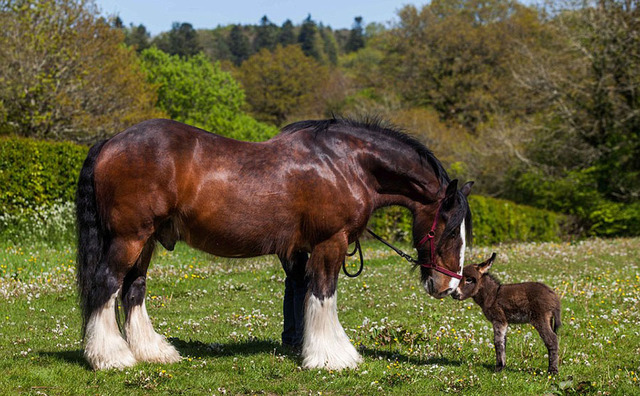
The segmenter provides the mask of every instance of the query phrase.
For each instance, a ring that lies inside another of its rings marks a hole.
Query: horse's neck
[[[416,202],[431,202],[436,200],[440,185],[439,181],[429,166],[422,163],[417,156],[413,157],[401,154],[392,153],[389,157],[372,155],[365,163],[371,167],[369,171],[376,185],[377,207],[397,205],[413,209]]]

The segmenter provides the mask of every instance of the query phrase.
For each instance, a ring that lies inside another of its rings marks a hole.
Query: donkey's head
[[[474,182],[468,182],[458,191],[457,186],[457,180],[453,180],[447,186],[444,196],[432,205],[427,205],[415,214],[413,232],[418,254],[418,264],[421,270],[421,277],[424,288],[432,296],[438,298],[446,297],[458,287],[464,265],[464,258],[467,236],[471,230],[471,218],[467,198]]]
[[[490,258],[482,263],[469,265],[463,268],[463,277],[459,285],[452,294],[453,299],[462,300],[475,296],[482,286],[483,275],[489,271],[496,256],[495,251]]]

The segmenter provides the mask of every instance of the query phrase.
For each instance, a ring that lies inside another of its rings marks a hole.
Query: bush
[[[27,209],[45,206],[52,206],[57,203],[74,201],[77,179],[79,172],[88,150],[88,148],[71,143],[58,143],[21,138],[0,138],[0,213],[7,214],[18,213]]]
[[[559,240],[561,236],[561,226],[566,220],[566,216],[549,211],[518,204],[504,200],[472,195],[468,198],[473,217],[473,225],[474,243],[480,245],[489,245],[504,242],[547,241]]]
[[[565,176],[553,178],[546,175],[540,171],[531,171],[512,175],[513,182],[509,184],[510,188],[508,195],[513,199],[519,202],[526,202],[534,206],[564,213],[574,216],[579,233],[591,236],[611,237],[620,236],[635,236],[640,235],[640,201],[629,203],[614,202],[608,199],[598,191],[597,176],[597,170],[594,166],[583,169],[569,172]]]
[[[469,203],[473,217],[473,226],[474,244],[481,245],[489,245],[499,243],[534,241],[548,241],[559,240],[562,234],[561,227],[567,220],[566,216],[552,212],[518,204],[504,200],[472,195],[469,199]],[[389,207],[376,211],[369,222],[369,227],[385,238],[398,241],[410,242],[412,235],[412,216],[408,210],[398,207]]]

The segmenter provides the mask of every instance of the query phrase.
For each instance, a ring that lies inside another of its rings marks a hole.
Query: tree
[[[322,46],[324,56],[326,57],[326,61],[330,64],[335,66],[338,62],[338,46],[333,32],[330,27],[323,27],[321,26],[319,30],[320,37],[322,41],[323,47]]]
[[[245,94],[230,74],[221,70],[219,64],[211,64],[203,53],[187,58],[167,54],[155,48],[150,48],[141,53],[142,66],[147,72],[148,81],[158,87],[158,107],[168,114],[172,119],[190,124],[222,135],[245,140],[264,140],[277,132],[274,128],[258,123],[242,111],[245,104]]]
[[[150,33],[147,31],[145,26],[141,24],[137,26],[131,24],[129,28],[125,29],[125,43],[130,46],[135,48],[138,53],[142,51],[150,46]]]
[[[386,55],[384,63],[385,74],[391,77],[390,82],[406,101],[413,105],[433,107],[445,121],[459,123],[473,132],[482,123],[488,121],[489,115],[498,109],[513,114],[528,110],[516,106],[525,105],[526,101],[513,101],[512,80],[510,70],[510,64],[519,47],[538,33],[540,23],[534,10],[507,0],[435,0],[419,10],[413,6],[406,6],[399,12],[400,22],[387,36]]]
[[[253,45],[254,52],[256,52],[263,48],[270,50],[274,49],[277,43],[278,33],[278,27],[269,20],[266,15],[262,17],[261,22],[256,28],[256,34],[254,38]]]
[[[363,18],[360,16],[354,18],[354,23],[352,28],[350,31],[348,40],[345,46],[345,50],[347,53],[356,51],[365,46],[363,30],[362,22]]]
[[[316,24],[311,18],[310,13],[301,26],[299,35],[298,36],[298,41],[304,54],[317,60],[317,61],[321,61],[322,59],[320,47],[318,44],[318,29]]]
[[[174,22],[171,29],[167,34],[161,35],[158,39],[154,40],[154,44],[160,49],[169,54],[181,56],[185,57],[192,56],[200,52],[202,49],[197,39],[197,32],[190,23],[184,23]]]
[[[244,61],[250,57],[251,53],[250,44],[248,39],[245,35],[241,26],[239,25],[233,25],[229,34],[228,43],[228,48],[231,53],[233,62],[237,67]]]
[[[281,28],[280,32],[278,36],[278,44],[284,47],[291,45],[296,43],[296,38],[293,24],[288,18],[283,24]]]
[[[48,139],[86,141],[112,135],[139,121],[162,115],[155,109],[156,91],[145,80],[134,51],[122,45],[123,35],[121,31],[113,28],[101,17],[91,1],[60,0],[47,1],[27,0],[0,0],[0,24],[3,28],[0,33],[0,132]]]
[[[529,155],[540,163],[544,176],[556,179],[571,177],[576,173],[588,171],[598,193],[609,200],[628,203],[640,201],[640,97],[640,5],[637,1],[601,0],[594,4],[584,1],[567,1],[548,11],[555,17],[548,22],[556,38],[542,49],[525,49],[526,60],[515,73],[522,88],[531,93],[542,110],[536,124],[535,142],[529,148]]]
[[[250,105],[256,118],[280,126],[291,116],[297,114],[308,114],[315,104],[321,101],[322,86],[328,79],[328,69],[303,53],[298,45],[283,47],[279,46],[272,52],[263,49],[243,63],[239,71],[238,76],[247,94],[247,101]]]

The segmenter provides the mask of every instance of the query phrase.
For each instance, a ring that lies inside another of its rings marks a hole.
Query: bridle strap
[[[441,200],[436,210],[435,216],[430,231],[419,241],[417,246],[419,247],[428,242],[430,243],[430,263],[419,263],[422,267],[435,270],[448,276],[458,279],[462,279],[462,275],[442,267],[436,265],[435,260],[435,249],[434,238],[440,211],[442,204]],[[366,228],[370,235],[390,248],[404,259],[413,264],[418,264],[418,260],[412,257],[373,232],[370,228]],[[343,260],[343,270],[346,275],[350,277],[358,276],[361,272],[363,267],[363,260],[361,248],[359,243],[356,239],[356,247],[353,252],[346,255],[353,256],[358,250],[360,254],[360,267],[356,274],[351,274],[346,271],[346,262]]]
[[[430,245],[430,263],[421,263],[422,267],[435,270],[448,276],[458,279],[462,279],[462,275],[455,272],[449,270],[443,267],[437,266],[435,259],[435,232],[437,225],[442,204],[443,201],[440,201],[436,210],[433,222],[430,230],[425,237],[424,237],[419,241],[417,246],[419,247],[423,245],[428,241]]]

